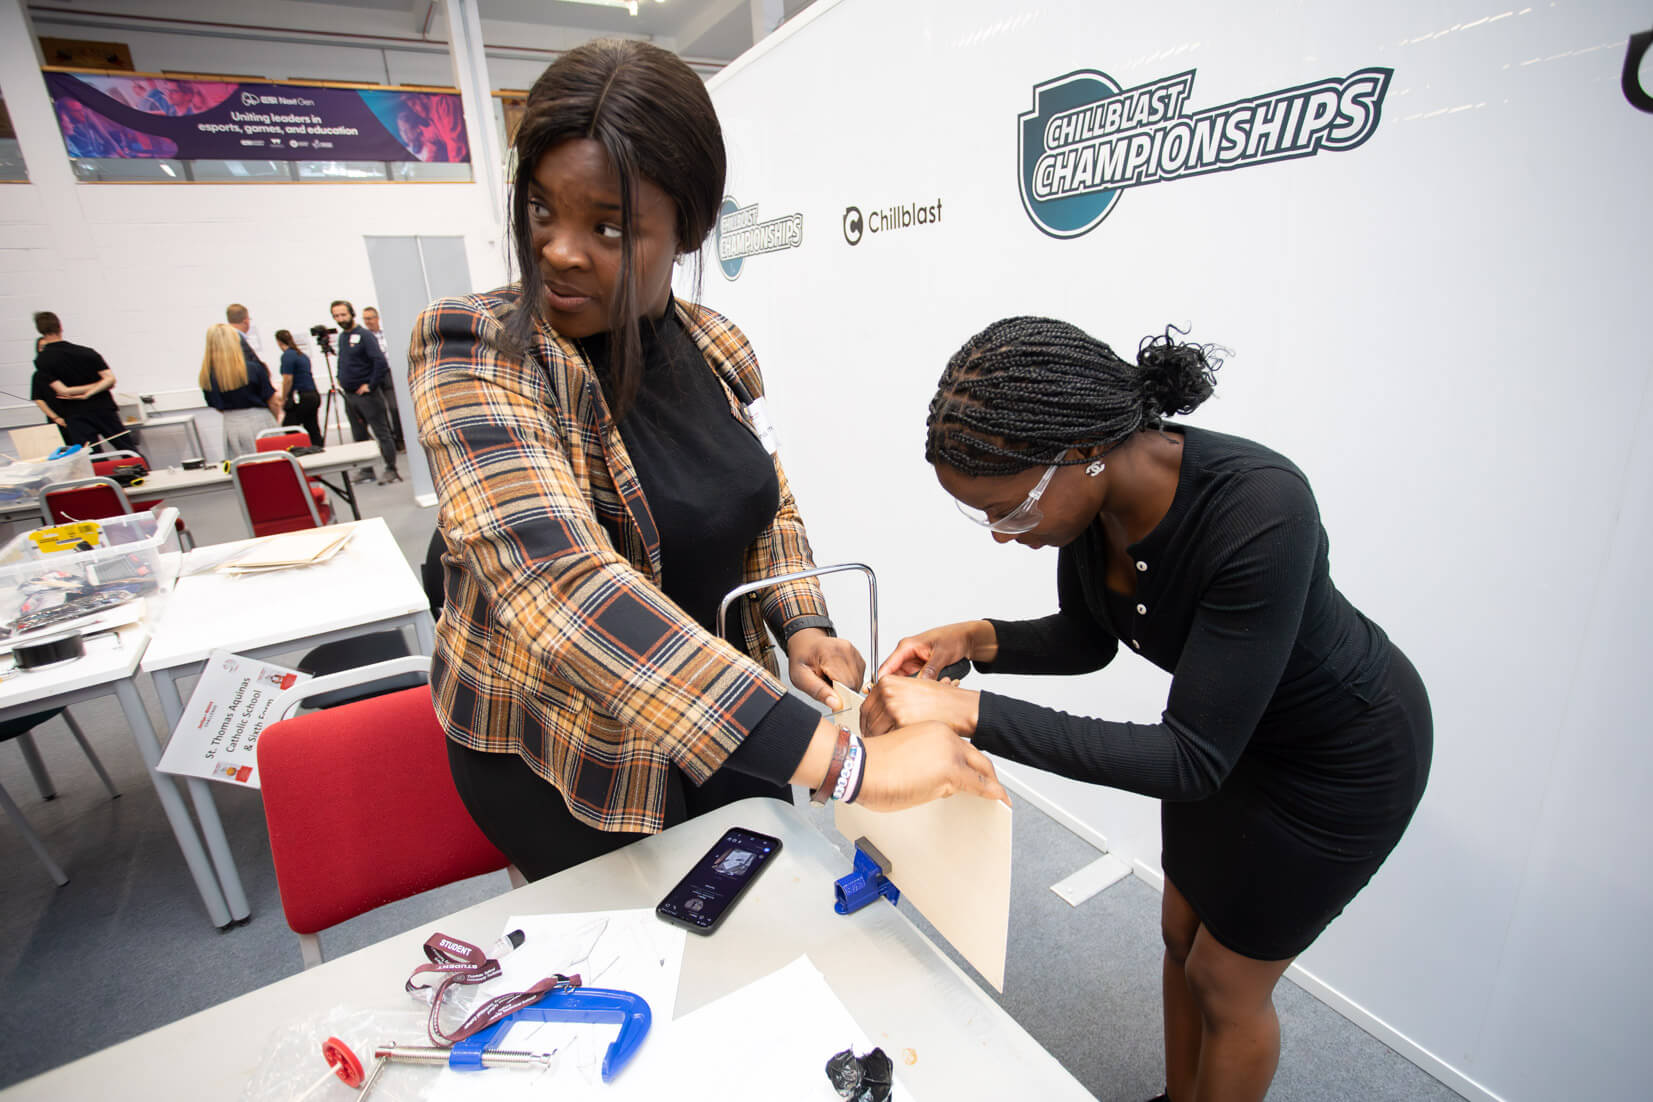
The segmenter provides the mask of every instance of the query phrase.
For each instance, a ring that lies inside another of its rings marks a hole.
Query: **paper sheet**
[[[672,1021],[687,932],[658,919],[652,909],[510,917],[500,934],[520,928],[525,936],[522,946],[501,959],[502,976],[479,987],[477,1003],[498,994],[523,990],[547,975],[579,973],[585,986],[622,989],[641,996],[649,1005],[653,1020],[650,1033],[634,1060],[616,1081],[624,1079],[635,1065],[645,1059]],[[606,1099],[615,1097],[611,1086],[601,1082],[601,1066],[606,1049],[620,1031],[618,1025],[549,1023],[526,1023],[513,1027],[496,1047],[511,1050],[558,1053],[545,1071],[502,1069],[469,1074],[442,1069],[430,1097],[446,1101],[511,1098]],[[460,1019],[444,1018],[451,1027]]]
[[[354,534],[354,528],[323,527],[285,533],[260,539],[240,553],[217,567],[220,572],[232,574],[262,572],[309,565],[326,561],[338,553]]]
[[[685,1016],[643,1050],[634,1064],[614,1080],[605,1098],[630,1102],[775,1102],[839,1102],[823,1070],[830,1057],[847,1047],[862,1055],[873,1047],[866,1032],[858,1025],[808,956],[800,956],[787,966]],[[904,1102],[913,1100],[901,1081],[902,1069],[922,1056],[896,1039],[879,1041],[893,1061],[896,1081],[890,1098]]]
[[[1002,803],[965,793],[903,811],[883,814],[840,802],[835,805],[835,826],[851,843],[864,836],[891,862],[890,879],[907,899],[996,990],[1003,991],[1008,932],[1011,865],[1011,809]],[[839,684],[834,687],[846,705],[834,719],[858,733],[861,696]]]

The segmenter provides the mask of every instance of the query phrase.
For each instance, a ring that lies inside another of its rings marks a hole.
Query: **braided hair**
[[[1214,346],[1178,342],[1185,331],[1168,327],[1164,334],[1142,339],[1134,366],[1124,361],[1107,345],[1070,324],[1048,318],[1021,316],[998,320],[967,341],[950,359],[929,406],[925,459],[932,464],[943,463],[970,477],[1011,475],[1037,465],[1086,463],[1085,457],[1065,458],[1070,449],[1098,445],[1111,450],[1142,428],[1160,428],[1166,415],[1191,413],[1213,392],[1215,371],[1223,363]]]

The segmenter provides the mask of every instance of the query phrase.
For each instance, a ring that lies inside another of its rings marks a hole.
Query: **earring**
[[[1105,462],[1099,459],[1091,462],[1085,469],[1086,476],[1095,477],[1101,474],[1105,469]]]

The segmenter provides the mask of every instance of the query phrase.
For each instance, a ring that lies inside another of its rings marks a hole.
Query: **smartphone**
[[[658,916],[700,934],[710,934],[717,928],[727,913],[782,847],[779,838],[740,828],[730,828],[656,908]]]

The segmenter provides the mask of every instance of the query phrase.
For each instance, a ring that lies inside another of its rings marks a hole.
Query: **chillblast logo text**
[[[1341,78],[1329,78],[1195,111],[1188,107],[1197,71],[1191,70],[1127,89],[1097,70],[1080,70],[1035,86],[1033,109],[1018,116],[1019,183],[1024,207],[1036,227],[1055,237],[1077,237],[1092,230],[1109,214],[1124,189],[1358,147],[1375,133],[1393,69],[1368,67]]]
[[[760,220],[756,203],[742,208],[732,197],[724,197],[715,231],[717,256],[722,273],[731,281],[739,277],[746,257],[798,247],[802,244],[803,218],[801,214],[794,213],[767,220]]]
[[[938,197],[931,203],[915,202],[874,209],[864,216],[858,205],[846,207],[843,219],[843,229],[846,242],[852,246],[859,244],[866,232],[875,235],[912,227],[934,225],[940,223],[943,200]]]

